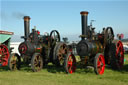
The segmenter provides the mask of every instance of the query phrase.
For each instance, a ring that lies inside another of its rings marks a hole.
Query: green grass
[[[97,75],[92,71],[94,70],[88,69],[80,69],[78,68],[75,73],[71,74],[66,74],[63,70],[63,68],[58,68],[58,69],[54,66],[50,65],[46,68],[43,69],[39,72],[32,72],[30,67],[24,67],[19,71],[10,71],[5,67],[3,68],[2,66],[0,69],[0,85],[128,85],[128,55],[125,55],[125,60],[126,58],[125,65],[122,71],[115,71],[110,68],[107,66],[103,75]]]

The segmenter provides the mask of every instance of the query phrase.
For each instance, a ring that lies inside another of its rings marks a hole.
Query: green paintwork
[[[3,43],[11,38],[11,35],[4,34],[0,34],[0,43]]]
[[[12,35],[9,35],[9,34],[0,34],[0,44],[5,44],[8,47],[8,49],[10,49],[10,40]],[[6,41],[7,41],[7,42]],[[6,43],[5,43],[6,42]]]

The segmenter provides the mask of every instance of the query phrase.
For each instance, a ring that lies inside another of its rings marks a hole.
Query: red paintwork
[[[37,34],[40,35],[40,31],[37,31]]]
[[[1,57],[0,58],[0,63],[3,65],[1,66],[6,66],[8,63],[9,55],[9,51],[6,45],[0,45],[0,53]]]
[[[122,68],[124,64],[124,52],[123,45],[121,41],[118,41],[116,47],[116,58],[117,58],[119,62],[117,63],[119,63],[119,67]]]
[[[68,70],[71,75],[73,72],[75,72],[76,66],[75,65],[76,61],[72,58],[75,57],[71,54],[70,56],[69,54],[68,61]]]
[[[27,51],[27,46],[24,44],[22,44],[19,48],[23,54]]]
[[[97,69],[99,74],[102,75],[104,73],[105,67],[105,63],[104,56],[103,55],[99,55],[99,57],[97,63]]]

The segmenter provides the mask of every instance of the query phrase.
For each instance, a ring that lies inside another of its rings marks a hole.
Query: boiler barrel
[[[97,41],[93,41],[91,42],[83,40],[81,41],[77,44],[77,51],[78,55],[83,56],[88,56],[93,55],[98,53],[102,53],[103,51],[103,47],[101,43]]]
[[[34,53],[41,53],[42,51],[42,45],[41,44],[37,45],[34,44],[29,42],[29,41],[25,42],[24,42],[19,45],[19,50],[20,54],[27,55],[32,55]]]

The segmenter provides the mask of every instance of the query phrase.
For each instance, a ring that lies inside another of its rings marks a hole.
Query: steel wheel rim
[[[59,49],[58,54],[57,56],[61,66],[62,64],[63,66],[64,60],[64,55],[68,54],[67,53],[67,47],[64,43],[63,45],[61,45]]]
[[[8,64],[9,52],[9,51],[6,45],[0,45],[0,63],[2,66],[6,66]]]
[[[41,63],[40,59],[41,61],[41,56],[39,55],[37,55],[34,60],[34,66],[37,72],[38,71],[39,71],[41,67]]]
[[[13,55],[11,58],[11,66],[13,70],[17,70],[17,66],[18,60],[17,56]]]
[[[99,55],[97,63],[97,70],[100,75],[104,73],[105,65],[104,56],[103,55]]]
[[[74,56],[73,55],[69,55],[68,59],[68,63],[67,68],[68,66],[68,71],[71,75],[74,71],[75,72],[76,67],[75,63],[76,63],[74,59],[73,58]]]
[[[121,67],[122,69],[124,62],[124,52],[123,45],[121,41],[118,41],[117,45],[116,46],[117,50],[116,48],[116,57],[118,61],[120,69]]]

